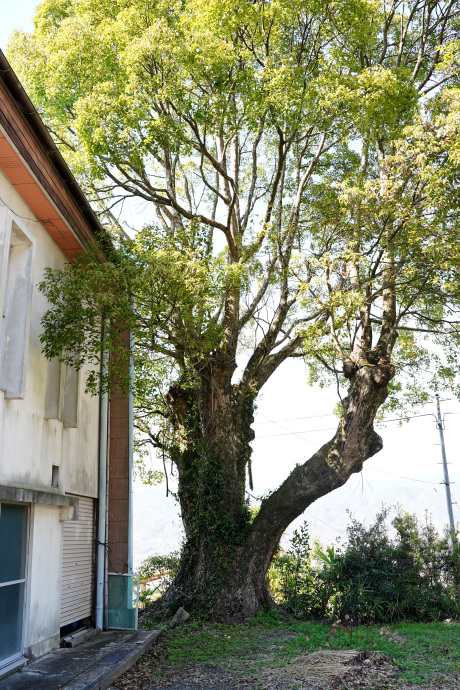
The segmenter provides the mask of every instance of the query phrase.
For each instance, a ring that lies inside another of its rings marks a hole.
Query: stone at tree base
[[[190,614],[187,613],[183,607],[179,607],[172,619],[171,619],[169,623],[169,627],[172,627],[181,623],[185,621],[189,618],[190,618]]]

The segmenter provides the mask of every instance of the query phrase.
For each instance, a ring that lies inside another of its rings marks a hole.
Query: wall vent
[[[3,156],[5,157],[0,157],[0,166],[4,169],[18,169],[22,167],[20,161],[16,158],[12,156]]]
[[[51,481],[52,488],[58,488],[59,486],[59,466],[53,464],[52,469],[52,483]]]

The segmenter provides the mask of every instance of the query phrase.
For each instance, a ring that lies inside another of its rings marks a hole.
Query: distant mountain
[[[164,485],[156,486],[151,486],[135,483],[134,488],[134,502],[133,506],[134,520],[133,528],[134,544],[134,561],[136,566],[147,557],[153,555],[163,555],[179,549],[182,537],[182,525],[178,506],[174,499],[171,495],[166,499]]]
[[[404,510],[417,515],[420,520],[424,520],[426,510],[430,513],[438,530],[442,530],[448,521],[444,486],[440,482],[440,476],[425,476],[419,481],[407,480],[400,478],[376,479],[370,468],[361,475],[354,475],[345,486],[318,500],[286,530],[285,544],[296,527],[306,520],[308,524],[311,538],[317,538],[324,544],[331,544],[337,537],[346,538],[346,528],[349,521],[347,509],[358,519],[370,523],[383,504],[389,506],[400,504]],[[180,548],[182,536],[181,520],[178,506],[172,496],[166,498],[164,485],[153,487],[135,484],[134,493],[134,553],[136,566],[149,555],[158,554],[165,554]],[[460,475],[451,475],[453,496],[460,479]],[[454,518],[460,521],[460,507],[454,504]]]
[[[346,538],[346,529],[350,519],[347,510],[357,519],[369,525],[383,505],[389,507],[399,505],[406,511],[417,516],[422,523],[425,519],[426,514],[430,515],[436,528],[441,532],[448,521],[447,508],[444,485],[434,482],[429,484],[430,479],[426,478],[418,483],[395,479],[374,481],[368,484],[364,481],[360,487],[357,480],[350,480],[346,486],[320,499],[310,506],[301,518],[297,519],[288,530],[288,535],[305,520],[309,523],[311,537],[318,537],[323,544],[330,543],[338,537],[342,539]],[[454,519],[460,521],[460,508],[454,504]]]

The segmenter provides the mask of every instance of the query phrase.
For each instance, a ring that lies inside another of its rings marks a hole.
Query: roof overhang
[[[0,168],[32,211],[61,249],[69,258],[76,253],[84,252],[95,241],[106,250],[111,246],[110,240],[97,218],[17,77],[2,52],[0,50]]]

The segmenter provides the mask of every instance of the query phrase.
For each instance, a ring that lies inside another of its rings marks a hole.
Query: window
[[[5,503],[0,503],[0,608],[1,612],[0,623],[0,672],[22,654],[23,618],[27,535],[27,521],[28,511],[27,507]]]
[[[3,213],[0,217],[0,300],[1,317],[0,346],[0,389],[5,390],[5,398],[24,398],[26,360],[28,348],[30,313],[30,306],[32,294],[32,286],[33,242],[26,229],[19,227],[6,210],[2,209]]]
[[[45,404],[45,419],[57,419],[61,420],[66,428],[78,427],[78,399],[79,377],[78,371],[73,367],[60,363],[58,359],[54,359],[48,362],[46,395]]]
[[[51,484],[52,488],[58,488],[59,486],[59,480],[60,470],[59,466],[56,465],[52,465],[52,475]]]

